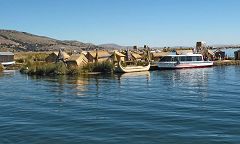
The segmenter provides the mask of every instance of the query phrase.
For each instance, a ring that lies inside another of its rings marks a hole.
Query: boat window
[[[175,62],[178,61],[178,57],[173,57],[172,60],[173,61]]]
[[[194,61],[202,61],[202,57],[200,56],[195,56],[191,59]]]
[[[197,59],[197,61],[202,61],[202,59],[203,61],[202,56],[198,56]]]
[[[172,61],[172,57],[170,56],[166,56],[164,57],[159,61],[162,62],[167,62]]]
[[[160,61],[161,62],[169,62],[174,61],[172,62],[181,61],[202,61],[202,56],[167,56],[163,57]]]
[[[192,61],[197,61],[197,56],[193,56],[192,59]]]
[[[191,56],[187,56],[186,59],[186,61],[192,61],[192,57]]]
[[[182,56],[178,58],[180,59],[178,60],[182,61],[186,61],[186,57],[184,56]]]

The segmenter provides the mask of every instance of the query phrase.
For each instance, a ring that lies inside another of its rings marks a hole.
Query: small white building
[[[15,64],[14,57],[14,53],[10,52],[0,52],[0,64],[5,65],[3,66]]]

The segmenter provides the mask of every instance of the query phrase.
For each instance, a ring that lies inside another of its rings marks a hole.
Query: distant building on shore
[[[235,60],[240,60],[240,50],[234,52],[235,58]]]
[[[215,56],[215,59],[218,60],[224,60],[225,58],[225,52],[219,49],[218,49],[214,52]]]
[[[8,65],[15,64],[14,57],[14,53],[10,52],[0,52],[0,64],[4,65]]]
[[[133,46],[133,49],[134,51],[138,51],[138,47],[137,46]]]

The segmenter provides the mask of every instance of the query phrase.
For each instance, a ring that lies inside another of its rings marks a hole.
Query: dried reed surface
[[[218,61],[214,61],[214,66],[219,66],[232,65],[240,65],[240,60],[220,60]]]

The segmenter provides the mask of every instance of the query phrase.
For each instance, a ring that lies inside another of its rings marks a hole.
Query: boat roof
[[[202,54],[186,54],[184,55],[167,55],[165,56],[177,57],[190,56],[202,56]]]
[[[11,52],[0,52],[0,55],[15,55]]]

